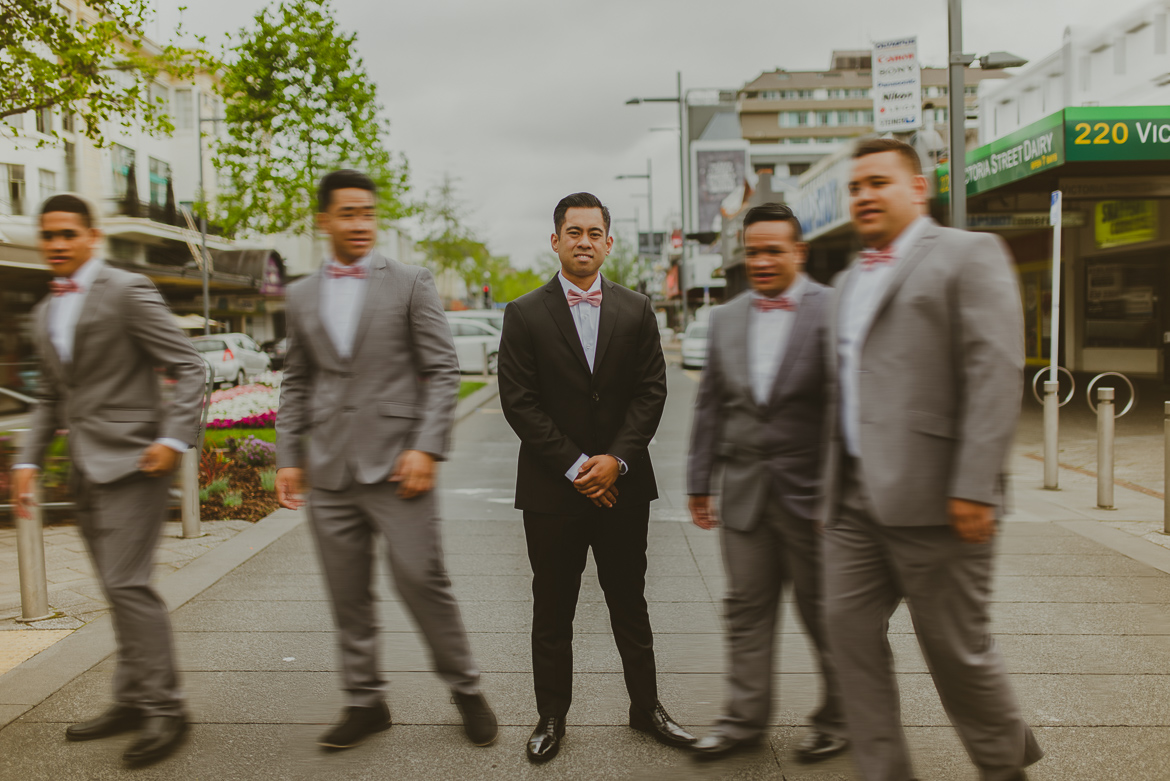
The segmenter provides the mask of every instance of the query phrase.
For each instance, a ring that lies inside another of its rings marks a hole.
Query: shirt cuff
[[[628,465],[621,458],[611,454],[606,454],[609,455],[616,460],[619,464],[619,475],[625,475],[628,471]]]
[[[191,447],[183,441],[172,438],[160,438],[155,440],[156,443],[161,444],[179,453],[184,453]]]
[[[581,468],[588,460],[588,456],[583,453],[565,474],[566,477],[571,481],[575,481]]]
[[[38,466],[34,464],[16,464],[11,467],[12,471],[23,469],[30,469],[39,470]]]

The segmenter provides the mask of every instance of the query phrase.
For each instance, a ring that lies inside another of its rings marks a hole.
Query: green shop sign
[[[1066,142],[1067,161],[1107,161],[1170,160],[1170,106],[1138,106],[1134,107],[1100,107],[1070,108],[1063,111]]]
[[[1065,136],[1063,125],[1063,112],[1058,112],[968,153],[965,174],[967,196],[975,195],[1055,167],[1064,162]],[[942,164],[937,169],[939,197],[948,200],[950,188],[949,164]]]

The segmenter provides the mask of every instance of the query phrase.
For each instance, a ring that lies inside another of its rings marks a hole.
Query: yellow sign
[[[1096,243],[1099,248],[1113,247],[1151,241],[1157,239],[1158,217],[1158,202],[1151,200],[1100,201],[1096,206],[1095,215],[1095,233]]]

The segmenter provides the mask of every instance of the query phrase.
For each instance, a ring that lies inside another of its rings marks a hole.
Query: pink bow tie
[[[327,266],[327,273],[330,278],[334,279],[347,277],[352,278],[363,279],[367,276],[366,271],[363,267],[356,265],[345,266],[334,263]]]
[[[594,307],[600,307],[602,299],[602,292],[600,288],[587,293],[581,293],[577,288],[569,288],[567,292],[568,306],[573,307],[584,302]]]
[[[863,270],[869,270],[881,265],[893,263],[895,259],[892,249],[888,247],[885,249],[879,250],[869,249],[863,250],[861,254],[861,265]]]
[[[766,312],[781,310],[786,311],[796,311],[796,305],[786,296],[781,296],[777,298],[753,297],[753,304],[757,311]]]
[[[69,293],[81,293],[83,288],[71,279],[54,279],[50,281],[50,287],[51,291],[54,296],[60,296]]]

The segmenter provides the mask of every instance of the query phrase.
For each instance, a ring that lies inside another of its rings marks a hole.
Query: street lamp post
[[[204,179],[204,167],[202,139],[203,135],[202,125],[206,122],[217,123],[225,119],[221,117],[202,118],[202,111],[203,95],[199,93],[196,100],[197,106],[197,137],[199,181],[199,197],[203,204],[200,217],[201,249],[202,257],[202,283],[204,326],[204,335],[210,335],[209,276],[210,270],[209,253],[207,247],[207,223],[206,214],[207,206]]]
[[[646,174],[627,174],[619,175],[615,178],[619,180],[628,179],[643,179],[647,180],[647,193],[649,230],[652,237],[654,230],[653,213],[652,161],[649,157],[647,160],[647,170]]]
[[[683,239],[679,264],[679,279],[682,302],[682,323],[685,329],[688,312],[687,294],[684,271],[686,252],[687,218],[686,189],[686,135],[685,112],[685,96],[682,88],[681,71],[676,73],[676,85],[677,93],[675,97],[640,98],[636,97],[628,100],[626,105],[635,105],[643,103],[660,102],[676,103],[678,107],[679,135],[680,211],[680,222]],[[653,233],[653,225],[650,232]]]

